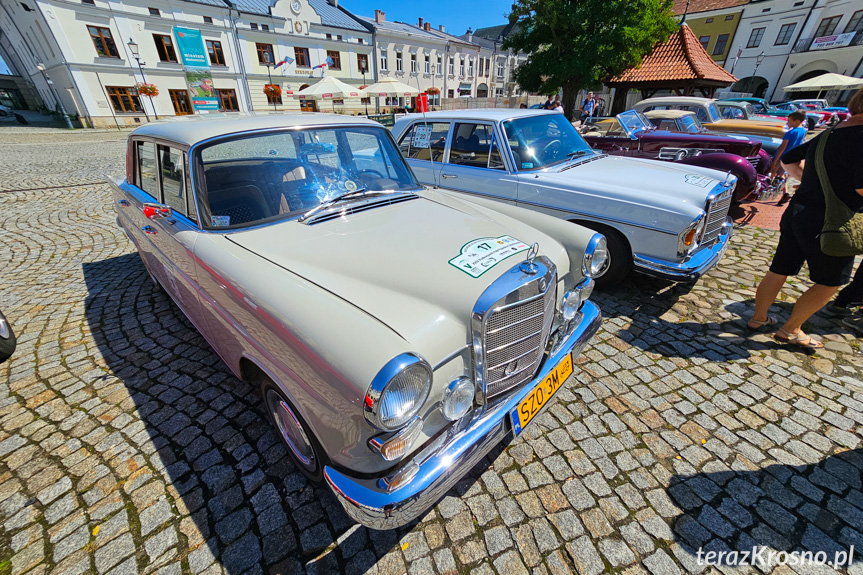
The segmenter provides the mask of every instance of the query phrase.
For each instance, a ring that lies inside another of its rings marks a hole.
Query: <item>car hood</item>
[[[447,345],[446,354],[467,343],[467,327],[474,304],[485,289],[495,280],[526,258],[527,250],[514,252],[475,278],[449,262],[476,240],[486,238],[494,247],[498,238],[510,236],[528,245],[538,241],[541,255],[549,257],[558,267],[558,278],[569,273],[569,260],[563,247],[546,234],[506,217],[495,218],[473,205],[434,191],[425,191],[417,199],[395,205],[378,207],[336,219],[310,225],[291,221],[228,235],[230,241],[340,297],[388,326],[434,363],[440,343]]]
[[[705,124],[710,130],[724,132],[735,132],[743,134],[751,133],[782,138],[785,132],[784,128],[775,121],[769,120],[751,120],[724,119],[710,124]]]
[[[655,218],[662,212],[675,216],[683,215],[690,220],[704,207],[706,198],[716,185],[726,178],[723,172],[695,166],[617,156],[603,156],[593,160],[583,161],[579,164],[539,173],[535,179],[532,175],[524,179],[526,185],[537,179],[551,185],[564,186],[584,196],[583,202],[570,200],[574,205],[583,206],[588,213],[591,208],[590,197],[600,197],[621,204],[629,204],[634,221],[643,220],[646,213]],[[521,192],[522,181],[520,177],[519,200],[524,197]]]

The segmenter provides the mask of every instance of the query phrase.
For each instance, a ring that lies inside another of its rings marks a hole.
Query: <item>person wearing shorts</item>
[[[774,336],[778,341],[810,349],[819,349],[824,345],[803,332],[800,328],[806,320],[827,304],[840,287],[849,282],[854,258],[830,256],[821,251],[819,236],[824,223],[826,206],[823,192],[815,166],[815,153],[819,140],[825,137],[826,132],[786,152],[781,158],[782,167],[793,177],[801,182],[780,222],[780,239],[769,271],[760,282],[756,292],[755,313],[746,326],[751,330],[766,328],[779,323],[768,312],[789,275],[798,275],[804,262],[808,265],[810,278],[815,283],[799,297],[789,318]],[[863,87],[849,101],[850,117],[830,133],[825,148],[824,159],[827,176],[836,195],[851,209],[863,213],[863,138]]]

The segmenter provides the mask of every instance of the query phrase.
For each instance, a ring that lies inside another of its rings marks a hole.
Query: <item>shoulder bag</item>
[[[852,256],[863,254],[863,213],[858,213],[850,209],[836,194],[829,180],[824,160],[826,142],[834,128],[832,127],[822,134],[816,146],[815,159],[815,167],[825,198],[825,219],[819,239],[822,252],[830,256]]]

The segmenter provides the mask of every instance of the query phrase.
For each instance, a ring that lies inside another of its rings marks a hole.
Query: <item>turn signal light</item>
[[[378,438],[372,438],[369,443],[375,450],[379,451],[382,457],[388,461],[393,461],[398,459],[405,455],[410,449],[417,438],[422,428],[422,424],[421,420],[417,418],[403,430],[391,437],[385,440]]]
[[[684,245],[689,246],[691,246],[695,238],[696,233],[696,229],[691,229],[684,237]]]

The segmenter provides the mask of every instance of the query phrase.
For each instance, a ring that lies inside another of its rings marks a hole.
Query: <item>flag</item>
[[[730,72],[732,75],[742,52],[742,48],[741,47],[738,51],[731,68]]]
[[[287,57],[286,58],[276,64],[275,63],[274,70],[285,64],[289,64],[293,63],[294,59]]]
[[[315,69],[324,68],[328,66],[328,64],[329,63],[325,62],[321,64],[313,67],[312,69],[315,70]]]

